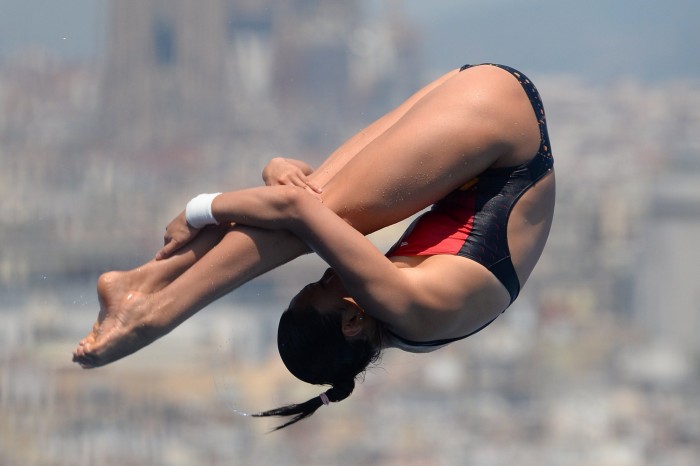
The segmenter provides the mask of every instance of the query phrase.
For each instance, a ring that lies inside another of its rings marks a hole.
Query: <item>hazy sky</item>
[[[700,78],[700,0],[404,0],[409,15],[423,37],[423,52],[427,66],[437,72],[468,62],[494,61],[511,64],[531,74],[564,73],[576,74],[590,80],[607,80],[633,75],[643,80],[659,80],[686,77]],[[17,52],[19,46],[37,44],[67,58],[80,58],[103,53],[106,0],[0,0],[0,58],[6,58]],[[371,4],[379,4],[381,0],[364,0]]]
[[[473,62],[488,61],[512,63],[525,69],[538,69],[537,73],[575,73],[591,79],[601,78],[605,80],[634,74],[645,81],[681,77],[700,78],[700,0],[440,0],[433,2],[422,0],[407,0],[410,9],[424,29],[426,53],[431,55],[430,64],[445,67],[449,63],[466,59]]]
[[[66,58],[80,58],[102,52],[103,48],[105,21],[106,0],[0,0],[0,56],[5,58],[17,53],[17,48],[33,45],[39,45]]]

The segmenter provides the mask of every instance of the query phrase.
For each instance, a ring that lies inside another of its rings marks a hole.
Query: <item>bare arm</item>
[[[412,283],[415,276],[399,269],[362,234],[353,228],[331,210],[313,197],[294,187],[278,186],[279,187],[258,188],[222,194],[212,202],[212,211],[219,222],[233,222],[268,229],[282,229],[289,230],[300,238],[338,273],[347,289],[356,301],[369,312],[389,325],[393,325],[405,317],[407,312],[424,301],[421,297],[423,290]]]
[[[412,275],[397,267],[366,237],[325,206],[315,206],[307,196],[300,196],[293,192],[294,196],[287,228],[300,238],[335,270],[350,294],[364,309],[375,317],[390,325],[395,326],[404,319],[410,310],[421,304],[420,287],[413,286]]]

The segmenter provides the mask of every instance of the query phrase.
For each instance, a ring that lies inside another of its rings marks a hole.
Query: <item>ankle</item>
[[[144,332],[160,337],[172,331],[179,323],[175,317],[176,313],[174,306],[177,302],[168,298],[168,293],[161,290],[146,294],[142,294],[141,299],[143,299],[143,312],[140,325]]]

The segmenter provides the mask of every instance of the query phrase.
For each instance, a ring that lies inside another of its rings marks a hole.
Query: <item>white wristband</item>
[[[197,196],[188,202],[185,210],[186,220],[191,227],[196,229],[200,229],[207,225],[215,224],[218,225],[217,221],[214,217],[212,211],[212,202],[215,197],[222,193],[205,193]]]

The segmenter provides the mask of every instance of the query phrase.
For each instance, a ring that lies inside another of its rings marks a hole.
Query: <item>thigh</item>
[[[374,140],[389,129],[411,109],[415,104],[459,71],[455,70],[436,79],[418,91],[393,110],[389,112],[350,138],[331,154],[310,176],[311,180],[318,185],[324,187],[351,160]]]
[[[483,66],[453,74],[419,99],[402,115],[347,162],[324,187],[324,202],[356,228],[364,233],[368,233],[406,218],[435,202],[491,166],[524,154],[527,158],[535,154],[539,145],[539,131],[534,113],[527,97],[517,81],[507,73],[495,67]]]

